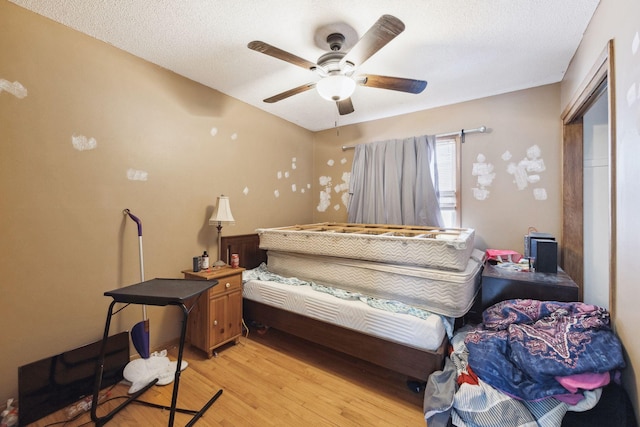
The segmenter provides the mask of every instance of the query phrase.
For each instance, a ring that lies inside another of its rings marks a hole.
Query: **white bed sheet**
[[[243,298],[258,302],[328,323],[357,331],[389,341],[398,343],[418,349],[434,351],[439,347],[446,333],[442,317],[435,315],[422,319],[410,315],[377,309],[372,307],[361,301],[346,300],[321,292],[316,291],[307,286],[294,286],[271,281],[249,280],[243,284]]]

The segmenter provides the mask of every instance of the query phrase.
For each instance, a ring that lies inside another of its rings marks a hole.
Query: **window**
[[[460,177],[459,138],[444,137],[436,140],[436,160],[438,172],[438,184],[439,200],[442,216],[446,227],[460,227]]]

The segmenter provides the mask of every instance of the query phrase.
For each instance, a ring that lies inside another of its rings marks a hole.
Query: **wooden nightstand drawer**
[[[242,282],[242,278],[241,274],[235,274],[235,275],[219,278],[218,279],[218,285],[213,287],[214,288],[209,289],[209,297],[214,298],[224,293],[229,292],[241,290]]]

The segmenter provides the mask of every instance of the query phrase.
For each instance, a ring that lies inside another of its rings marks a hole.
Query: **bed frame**
[[[243,316],[246,320],[254,321],[352,356],[375,364],[405,375],[412,379],[425,381],[432,372],[442,369],[447,350],[448,342],[446,337],[436,351],[420,350],[374,337],[352,330],[326,323],[250,300],[243,299]],[[239,254],[240,266],[249,269],[255,268],[267,259],[266,251],[259,248],[259,234],[246,234],[222,237],[221,244],[228,263],[231,253]]]

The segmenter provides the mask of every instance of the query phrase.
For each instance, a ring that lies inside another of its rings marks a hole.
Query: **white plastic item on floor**
[[[124,378],[132,384],[127,393],[132,394],[143,388],[157,377],[158,379],[156,385],[166,385],[172,383],[174,379],[177,365],[177,361],[172,361],[166,356],[167,352],[165,349],[160,352],[153,352],[148,359],[134,359],[125,366],[123,373]],[[183,360],[181,364],[181,371],[187,368],[189,363]]]

